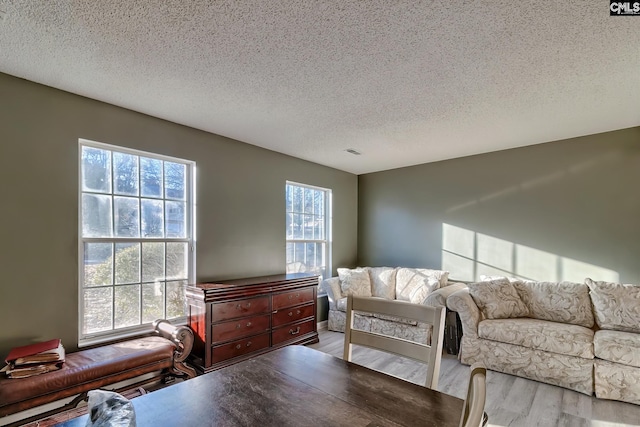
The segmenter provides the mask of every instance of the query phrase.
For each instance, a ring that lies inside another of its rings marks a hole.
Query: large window
[[[290,182],[286,182],[286,272],[310,272],[320,275],[324,278],[330,277],[331,269],[330,261],[331,257],[331,190]]]
[[[193,204],[195,163],[84,140],[80,140],[80,238],[79,246],[80,272],[79,277],[80,345],[86,345],[109,338],[129,335],[148,329],[148,324],[157,319],[178,319],[185,316],[185,286],[194,279],[195,261]]]

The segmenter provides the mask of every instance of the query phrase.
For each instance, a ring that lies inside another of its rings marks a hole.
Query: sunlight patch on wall
[[[564,257],[548,252],[452,225],[443,223],[442,260],[442,269],[450,272],[450,279],[455,280],[473,281],[480,280],[481,275],[494,276],[503,276],[542,281],[569,281],[581,283],[588,277],[594,279],[615,282],[619,282],[619,274],[615,271],[591,264]]]

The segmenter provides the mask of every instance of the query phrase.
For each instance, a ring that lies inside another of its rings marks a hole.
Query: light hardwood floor
[[[486,411],[489,416],[489,426],[539,427],[552,426],[591,427],[640,426],[640,406],[621,402],[597,399],[583,394],[558,387],[492,371],[487,371],[487,396]],[[422,385],[426,376],[426,365],[378,351],[356,346],[353,351],[353,361],[364,366],[396,376]],[[454,355],[443,354],[438,390],[463,399],[468,387],[469,367],[461,364]],[[337,357],[342,357],[344,341],[344,334],[325,330],[320,330],[320,343],[309,346]]]

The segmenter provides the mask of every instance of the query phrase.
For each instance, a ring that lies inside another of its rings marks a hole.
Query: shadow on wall
[[[614,282],[619,282],[620,277],[618,272],[598,266],[564,257],[558,255],[452,225],[442,223],[442,269],[449,271],[451,280],[477,281],[481,275],[495,275],[542,281],[568,281],[582,283],[587,276],[593,279]]]

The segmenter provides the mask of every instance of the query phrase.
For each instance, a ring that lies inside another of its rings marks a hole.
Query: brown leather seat
[[[162,337],[146,337],[67,354],[64,366],[60,370],[27,378],[17,379],[0,378],[0,416],[4,416],[91,390],[151,372],[173,367],[173,357],[176,347],[174,343]]]

